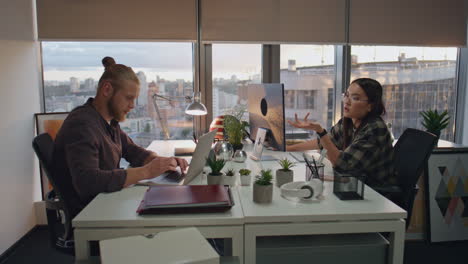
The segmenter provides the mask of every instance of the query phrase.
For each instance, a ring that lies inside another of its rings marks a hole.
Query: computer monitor
[[[265,139],[265,145],[266,145],[276,150],[285,151],[285,121],[284,98],[284,88],[283,84],[277,83],[267,83],[263,84],[250,84],[248,87],[248,105],[250,129],[250,138],[254,141],[256,138],[257,128],[264,128],[268,129],[267,137]]]

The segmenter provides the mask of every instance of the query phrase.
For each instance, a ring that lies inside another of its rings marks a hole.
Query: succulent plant
[[[214,156],[207,158],[207,163],[208,165],[211,169],[211,175],[222,175],[221,172],[221,171],[226,163],[227,162],[223,159],[217,159],[215,155]]]
[[[281,170],[286,171],[290,171],[292,167],[296,166],[296,163],[286,158],[285,158],[278,160],[278,164],[281,166]]]
[[[262,170],[260,171],[260,175],[256,176],[256,178],[255,183],[259,185],[271,185],[272,183],[272,178],[273,178],[271,169],[267,169],[269,170]]]
[[[239,173],[241,176],[245,176],[250,175],[251,171],[252,170],[246,169],[241,169],[240,168]]]
[[[441,130],[442,130],[448,126],[449,122],[450,116],[448,116],[448,111],[446,110],[441,113],[440,113],[436,110],[426,110],[428,111],[424,111],[420,112],[420,114],[423,118],[422,124],[427,131],[435,134],[439,137]]]
[[[235,170],[231,168],[227,170],[225,174],[227,176],[234,176],[235,174]]]

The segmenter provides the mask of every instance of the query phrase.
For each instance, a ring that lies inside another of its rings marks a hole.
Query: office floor
[[[60,252],[51,247],[49,240],[49,233],[46,227],[37,227],[7,258],[0,263],[1,264],[35,264],[39,263],[58,264],[70,264],[74,263],[74,257]],[[442,263],[455,264],[468,263],[468,241],[433,244],[429,245],[421,241],[407,241],[405,247],[405,264],[417,264],[421,263],[426,264],[438,264]]]

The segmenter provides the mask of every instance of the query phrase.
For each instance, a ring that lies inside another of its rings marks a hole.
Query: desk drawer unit
[[[294,264],[305,263],[336,264],[349,263],[374,264],[387,263],[387,254],[389,242],[378,233],[370,233],[366,234],[319,235],[291,236],[279,236],[261,237],[257,238],[257,259],[256,263],[260,264],[265,263],[296,263]]]

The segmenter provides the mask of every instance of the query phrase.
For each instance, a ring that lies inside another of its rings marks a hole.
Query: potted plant
[[[253,188],[253,201],[257,203],[270,203],[272,200],[273,187],[272,182],[272,173],[271,169],[267,169],[269,170],[262,170],[260,171],[260,175],[256,176],[256,179]]]
[[[246,128],[249,124],[245,121],[241,120],[245,112],[245,109],[242,108],[238,109],[234,109],[230,115],[225,115],[224,120],[224,130],[226,134],[228,141],[234,149],[234,151],[242,149],[243,146],[242,141],[247,134]]]
[[[240,169],[239,171],[241,183],[241,185],[245,186],[249,186],[251,182],[251,170],[247,169]]]
[[[426,110],[428,111],[424,111],[420,112],[420,114],[423,118],[422,124],[426,130],[427,131],[434,134],[439,138],[442,130],[448,126],[449,122],[450,116],[448,116],[448,111],[446,110],[441,113],[440,113],[436,110]]]
[[[222,175],[223,180],[223,184],[231,186],[234,186],[236,181],[235,180],[235,170],[232,168],[228,169],[227,170],[223,176]]]
[[[212,156],[207,158],[207,165],[211,168],[211,172],[208,174],[207,178],[207,182],[209,185],[214,184],[221,184],[222,178],[223,173],[221,171],[226,163],[227,162],[223,159],[217,159],[216,156]]]
[[[295,166],[296,166],[295,162],[293,162],[286,158],[285,158],[278,160],[278,164],[282,167],[276,171],[276,183],[278,187],[281,187],[283,184],[288,183],[293,181],[294,174],[293,170],[290,169]]]

